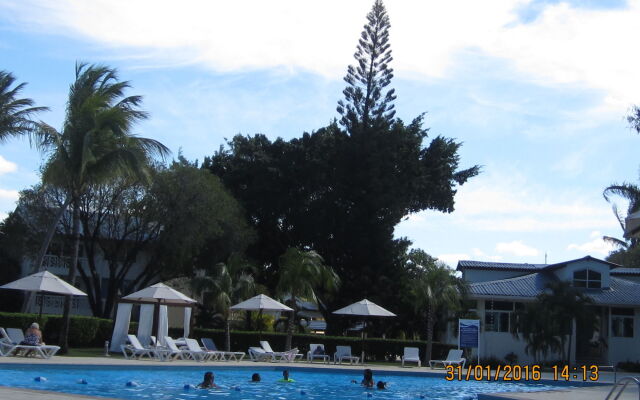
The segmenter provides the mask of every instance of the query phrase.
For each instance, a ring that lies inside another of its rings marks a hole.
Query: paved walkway
[[[614,377],[614,373],[601,371],[599,382],[610,384],[580,388],[565,389],[561,387],[553,391],[529,393],[516,393],[488,394],[480,395],[479,400],[565,400],[603,400],[611,388]],[[46,360],[18,357],[3,357],[0,362],[4,364],[15,364],[34,363],[54,365],[116,365],[129,366],[133,365],[150,366],[203,366],[203,363],[192,361],[161,362],[150,360],[141,361],[137,360],[126,360],[119,357],[56,357]],[[15,388],[0,386],[0,399],[23,400],[37,400],[48,399],[52,400],[75,399],[92,399],[91,397]],[[328,368],[335,369],[362,370],[364,366],[343,364],[339,365],[318,363],[295,362],[297,363],[259,363],[263,366],[294,368],[315,368],[319,369]],[[366,366],[376,371],[399,373],[418,373],[433,376],[442,375],[444,380],[444,370],[432,370],[428,368],[407,367],[403,368],[398,365],[373,365]],[[205,364],[232,367],[255,367],[257,363],[250,361],[239,362],[231,361],[229,362],[218,362]],[[630,385],[629,389],[618,399],[622,400],[637,400],[639,396],[638,389]],[[542,373],[542,379],[552,380],[551,373]],[[619,379],[623,376],[634,376],[634,374],[624,374],[618,373],[615,378]]]

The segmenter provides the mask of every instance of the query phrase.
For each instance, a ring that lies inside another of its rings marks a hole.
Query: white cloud
[[[1,154],[0,157],[0,176],[8,173],[15,172],[18,168],[17,164],[14,163],[5,159]]]
[[[499,255],[491,255],[487,254],[480,249],[476,248],[472,248],[472,252],[475,260],[485,261],[493,261],[497,262],[503,260],[503,257]]]
[[[25,0],[0,5],[6,15],[12,15],[21,26],[78,37],[88,38],[109,48],[119,49],[118,57],[124,57],[122,49],[141,66],[200,64],[221,71],[282,67],[286,70],[300,68],[333,78],[344,75],[346,63],[351,63],[357,39],[371,4],[370,0],[307,2],[288,0],[273,2],[250,0],[229,2],[191,1],[174,2],[151,0],[128,1],[96,0],[92,2]],[[640,93],[640,54],[629,49],[628,39],[640,35],[640,0],[629,1],[628,7],[609,10],[576,8],[565,3],[545,5],[537,19],[528,23],[519,22],[517,11],[532,2],[527,0],[411,2],[388,0],[386,4],[391,20],[395,70],[407,76],[441,77],[452,71],[457,53],[473,51],[508,60],[525,79],[548,85],[579,85],[603,90],[603,108],[626,106]]]
[[[0,189],[0,199],[5,200],[10,200],[17,201],[19,197],[19,192],[16,190],[14,190]]]
[[[539,253],[538,249],[532,247],[525,244],[520,240],[516,240],[511,242],[501,242],[496,244],[496,251],[500,253],[513,255],[521,257],[533,257],[538,255]]]
[[[601,232],[597,231],[593,231],[590,235],[591,240],[584,243],[580,244],[573,243],[568,245],[567,249],[581,252],[590,255],[596,254],[597,255],[604,256],[608,255],[611,251],[615,250],[615,246],[603,240]]]

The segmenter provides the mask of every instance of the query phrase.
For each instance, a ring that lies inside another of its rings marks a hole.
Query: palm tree
[[[423,309],[426,317],[426,326],[427,340],[425,356],[427,361],[432,358],[431,356],[433,344],[434,328],[436,321],[437,312],[451,308],[455,308],[459,307],[466,291],[466,286],[463,280],[454,275],[454,271],[441,262],[434,259],[434,261],[421,265],[416,265],[413,269],[414,277],[411,290],[413,297],[416,310],[422,314]]]
[[[229,309],[231,305],[249,297],[255,293],[256,287],[253,277],[251,273],[252,268],[245,260],[235,255],[230,257],[227,263],[219,263],[214,266],[211,271],[205,271],[204,275],[192,278],[191,283],[192,289],[208,302],[204,305],[214,309],[222,316],[225,322],[225,350],[230,352],[230,334]],[[211,296],[204,296],[206,292],[211,293]]]
[[[72,234],[73,246],[69,277],[69,281],[73,284],[76,278],[80,237],[80,200],[91,185],[103,183],[120,176],[131,176],[143,180],[149,180],[149,165],[152,157],[156,155],[164,157],[169,153],[169,149],[156,140],[138,137],[131,133],[134,124],[148,117],[147,113],[139,109],[141,102],[141,96],[125,96],[125,90],[131,86],[128,81],[118,81],[117,70],[104,66],[81,63],[76,65],[76,78],[70,89],[64,124],[60,132],[48,125],[40,123],[38,135],[50,155],[43,170],[43,182],[60,188],[66,192],[67,201],[58,215],[60,216],[68,205],[72,207]],[[68,339],[70,296],[65,301],[61,338],[62,352],[68,349]]]
[[[31,118],[39,112],[48,110],[48,107],[34,107],[34,101],[28,98],[17,98],[26,85],[24,82],[13,86],[16,78],[9,72],[0,70],[0,143],[11,137],[32,134],[37,125]]]
[[[603,195],[606,201],[612,203],[612,209],[624,233],[626,231],[625,218],[619,211],[617,205],[613,201],[614,196],[620,197],[624,199],[628,202],[627,215],[640,210],[640,186],[630,183],[624,183],[620,184],[615,184],[608,187],[603,191]],[[639,243],[640,239],[632,237],[625,240],[604,236],[603,239],[623,250],[628,250],[635,246]]]
[[[305,251],[295,248],[289,248],[279,259],[279,278],[276,290],[281,296],[290,296],[290,305],[293,310],[288,321],[287,328],[287,336],[285,350],[290,350],[292,345],[292,339],[297,309],[297,299],[306,299],[317,301],[317,291],[321,289],[328,293],[334,292],[340,284],[340,279],[331,267],[326,266],[322,257],[316,252],[312,250]]]
[[[526,343],[525,352],[534,357],[534,362],[538,362],[547,356],[549,352],[560,352],[564,345],[559,334],[558,320],[554,316],[540,300],[536,302],[525,304],[524,307],[517,309],[514,314],[511,326],[512,333],[514,337],[523,339]]]
[[[542,305],[542,309],[547,311],[556,322],[561,343],[561,348],[566,350],[565,360],[568,364],[571,359],[571,352],[574,320],[584,326],[593,326],[596,320],[592,310],[586,307],[594,303],[589,297],[579,290],[573,287],[570,282],[562,281],[551,282],[547,286],[547,291],[537,296]],[[568,346],[564,347],[566,342],[568,336]]]

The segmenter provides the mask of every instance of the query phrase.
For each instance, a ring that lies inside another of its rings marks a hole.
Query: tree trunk
[[[425,356],[426,357],[425,362],[425,366],[429,360],[433,359],[432,354],[433,340],[435,317],[432,307],[428,305],[427,316],[427,340]]]
[[[230,322],[227,316],[225,327],[225,351],[230,352]]]
[[[295,324],[296,308],[296,298],[292,294],[291,298],[292,304],[292,309],[293,309],[290,313],[290,317],[287,326],[287,334],[285,346],[285,351],[291,350],[292,346],[292,338]]]
[[[42,265],[45,256],[51,241],[56,231],[58,224],[64,213],[67,209],[70,202],[70,196],[62,206],[57,213],[54,219],[50,225],[47,231],[40,248],[36,259],[32,269],[31,274],[38,272]],[[22,307],[22,312],[28,312],[27,308],[31,300],[32,296],[34,296],[34,292],[27,292]]]
[[[77,273],[77,268],[79,252],[80,238],[80,232],[79,203],[78,199],[74,195],[73,206],[73,228],[72,232],[73,242],[73,248],[72,259],[69,268],[70,268],[68,281],[71,285],[75,285],[75,280]],[[70,295],[65,297],[63,316],[63,323],[60,341],[60,353],[65,354],[68,352],[68,338],[70,322],[70,316],[72,296]]]

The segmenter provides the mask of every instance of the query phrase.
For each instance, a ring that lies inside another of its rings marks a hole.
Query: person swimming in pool
[[[259,373],[253,373],[250,382],[256,383],[261,381],[261,378]]]
[[[287,370],[283,370],[283,374],[282,372],[283,378],[278,381],[279,382],[295,382],[295,380],[291,379],[289,376],[289,371]]]
[[[382,381],[378,381],[376,386],[378,390],[382,390],[386,389],[386,382]]]
[[[204,374],[203,382],[197,385],[197,387],[202,389],[219,388],[219,386],[215,384],[214,379],[214,375],[213,373],[209,371]]]
[[[368,388],[372,388],[376,385],[373,378],[373,374],[371,369],[365,369],[363,373],[363,378],[360,384]],[[353,383],[357,383],[358,382],[354,380],[350,381]]]

